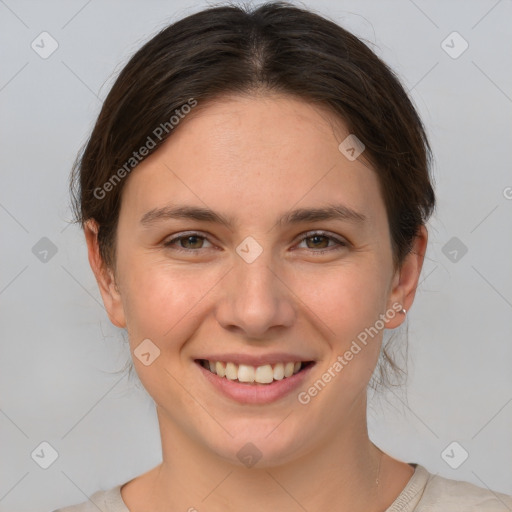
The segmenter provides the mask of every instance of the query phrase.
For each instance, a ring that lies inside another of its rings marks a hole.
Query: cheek
[[[131,343],[135,344],[145,338],[150,338],[161,347],[170,345],[174,339],[185,340],[193,331],[194,326],[197,327],[197,316],[204,313],[204,306],[207,302],[208,294],[213,291],[222,274],[216,271],[202,272],[195,268],[173,267],[161,258],[146,258],[132,259],[125,267],[123,294],[123,304]]]
[[[310,316],[325,336],[325,340],[329,346],[329,351],[321,365],[323,374],[330,390],[324,394],[322,400],[331,400],[342,405],[341,410],[349,406],[345,401],[349,401],[365,389],[378,361],[383,330],[379,316],[385,310],[385,283],[375,261],[371,257],[363,258],[356,263],[341,265],[326,272],[318,272],[316,276],[303,274],[296,282],[301,291],[298,295],[308,307],[304,311],[312,311],[316,314]]]
[[[290,287],[294,290],[305,306],[317,316],[318,320],[326,324],[330,329],[329,336],[339,338],[342,342],[349,335],[355,335],[362,329],[374,323],[385,306],[385,283],[379,270],[369,257],[359,261],[347,262],[336,267],[319,269],[314,272],[296,274]]]
[[[174,407],[180,408],[187,400],[177,382],[172,376],[183,361],[180,360],[181,350],[198,327],[198,314],[201,314],[201,300],[210,288],[208,279],[203,284],[196,273],[195,277],[164,264],[146,261],[130,262],[130,270],[124,275],[123,302],[132,357],[137,374],[144,387],[158,404],[164,404],[172,395]],[[138,347],[147,338],[159,348],[158,356],[147,367],[142,360],[137,360]]]

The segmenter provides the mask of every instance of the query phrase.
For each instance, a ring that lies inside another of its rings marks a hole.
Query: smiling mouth
[[[288,362],[273,364],[267,364],[255,367],[250,365],[240,364],[238,365],[231,362],[209,361],[205,359],[199,359],[195,361],[207,370],[221,378],[244,384],[253,385],[257,385],[261,384],[266,385],[271,384],[276,381],[285,380],[302,371],[315,363],[313,361],[295,362]]]

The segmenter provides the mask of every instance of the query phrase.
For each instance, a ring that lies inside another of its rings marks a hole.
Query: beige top
[[[410,463],[416,469],[406,486],[390,507],[384,512],[512,512],[512,496],[494,492],[469,483],[449,479],[432,474],[421,465]],[[120,489],[123,483],[111,489],[106,491],[99,491],[92,495],[89,501],[76,505],[59,509],[52,512],[130,512],[122,499]]]

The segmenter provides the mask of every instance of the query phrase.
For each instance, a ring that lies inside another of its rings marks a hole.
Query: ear
[[[405,258],[401,268],[397,270],[393,278],[391,293],[388,298],[388,309],[396,311],[396,304],[399,304],[408,311],[413,303],[419,280],[422,268],[428,240],[428,233],[426,228],[423,224],[418,230],[410,252]],[[386,321],[386,329],[392,329],[398,327],[405,318],[404,314],[399,312],[393,318]]]
[[[100,254],[98,240],[98,225],[94,219],[86,221],[84,226],[84,230],[88,251],[88,257],[91,268],[96,278],[106,311],[112,323],[116,326],[122,328],[126,327],[125,316],[120,294],[116,284],[113,271],[107,267]]]

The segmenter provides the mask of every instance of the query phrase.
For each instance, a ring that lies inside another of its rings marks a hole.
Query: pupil
[[[318,247],[319,240],[321,245],[321,239],[325,239],[323,240],[325,241],[326,237],[322,235],[315,235],[311,237],[311,240],[313,240],[313,244]],[[323,247],[325,247],[325,243],[324,243]]]
[[[195,243],[199,243],[199,237],[195,236],[196,235],[193,235],[189,236],[185,239],[186,243],[190,243],[193,247],[195,244]]]

